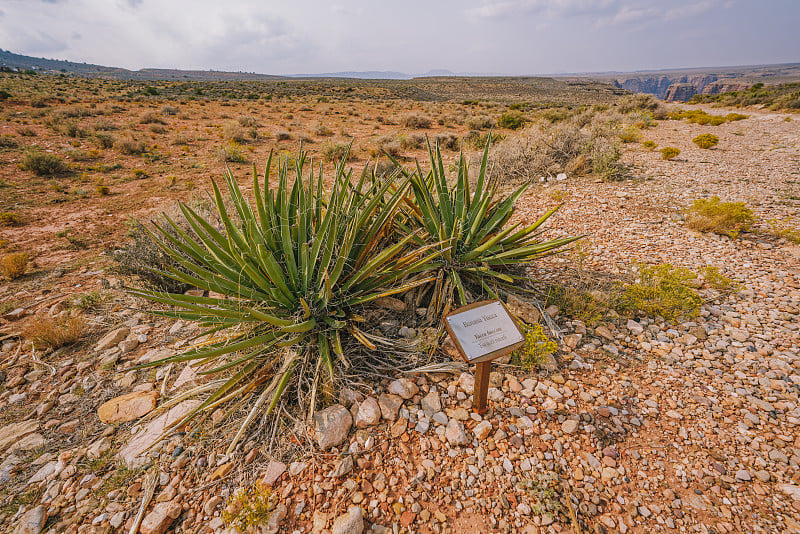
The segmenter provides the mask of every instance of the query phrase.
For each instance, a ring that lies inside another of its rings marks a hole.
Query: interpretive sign
[[[462,355],[468,363],[478,363],[484,361],[489,361],[508,353],[522,345],[524,338],[514,319],[510,315],[501,301],[497,300],[479,302],[453,311],[445,317],[445,325],[451,338],[456,345]]]
[[[446,315],[444,322],[449,335],[464,360],[476,365],[473,405],[474,412],[481,413],[486,412],[489,381],[492,360],[509,353],[524,344],[524,337],[518,326],[501,301],[496,300],[478,302],[458,309]]]

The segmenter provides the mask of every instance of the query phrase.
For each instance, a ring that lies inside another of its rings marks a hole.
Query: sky
[[[267,74],[322,73],[348,71],[399,71],[415,75],[439,68],[461,73],[528,75],[577,72],[623,71],[800,62],[800,0],[381,0],[0,0],[0,48],[20,54],[127,68],[170,68],[256,72]]]

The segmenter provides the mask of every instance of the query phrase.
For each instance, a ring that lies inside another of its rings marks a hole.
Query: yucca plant
[[[293,162],[283,161],[279,166],[276,187],[270,188],[271,155],[261,184],[254,168],[253,177],[254,205],[245,198],[230,170],[225,173],[231,213],[219,188],[213,183],[213,195],[222,229],[217,229],[185,203],[179,206],[195,235],[189,235],[180,225],[167,218],[170,228],[158,226],[152,236],[177,265],[162,274],[207,291],[213,296],[196,296],[135,289],[131,293],[174,308],[155,312],[170,318],[196,321],[205,327],[206,344],[147,365],[194,360],[211,367],[203,373],[224,376],[190,392],[209,394],[197,408],[174,426],[183,425],[201,412],[209,412],[224,403],[262,391],[229,448],[229,452],[267,401],[266,415],[273,411],[287,388],[300,388],[300,376],[309,389],[303,397],[313,412],[318,388],[329,389],[338,374],[350,365],[344,342],[353,339],[374,350],[371,335],[360,327],[359,307],[377,298],[402,292],[432,280],[423,273],[439,251],[414,243],[416,232],[397,240],[391,229],[400,204],[408,194],[409,178],[379,182],[364,172],[356,183],[351,183],[352,173],[344,168],[345,158],[336,166],[330,189],[325,188],[321,166],[317,178],[302,149]]]
[[[436,278],[429,307],[429,317],[436,317],[442,312],[448,311],[453,304],[464,305],[474,300],[474,291],[496,297],[499,288],[510,289],[521,277],[513,274],[510,268],[522,265],[557,251],[581,237],[577,236],[542,241],[540,227],[559,207],[551,209],[533,224],[526,226],[516,223],[508,225],[515,211],[515,203],[526,190],[529,184],[523,185],[504,198],[498,195],[498,180],[487,176],[487,167],[489,144],[487,140],[474,190],[470,191],[469,165],[462,153],[456,163],[457,175],[453,186],[448,185],[441,153],[438,146],[432,147],[428,141],[430,171],[424,174],[418,164],[415,174],[404,173],[411,181],[414,200],[407,203],[408,215],[406,222],[398,222],[402,235],[413,235],[420,227],[425,232],[416,239],[419,245],[425,244],[439,249],[441,254],[432,265]]]

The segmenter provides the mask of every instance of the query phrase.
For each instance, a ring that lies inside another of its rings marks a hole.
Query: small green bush
[[[702,149],[711,149],[719,143],[719,139],[716,135],[708,133],[704,133],[699,135],[693,139],[693,143]]]
[[[661,156],[662,154],[662,159],[667,160],[672,160],[680,154],[680,149],[673,147],[665,147],[660,150]]]
[[[736,290],[740,288],[740,284],[737,282],[722,274],[716,266],[706,266],[702,272],[704,278],[707,285],[718,291],[723,291]]]
[[[22,276],[27,271],[30,259],[29,255],[26,253],[10,253],[12,254],[7,254],[0,258],[0,273],[5,278],[9,280],[13,280]]]
[[[350,151],[350,145],[346,143],[328,143],[323,149],[323,156],[326,161],[341,161],[344,159],[347,161],[353,160],[353,156]]]
[[[755,220],[753,213],[743,202],[722,202],[717,195],[709,199],[696,199],[687,212],[687,223],[692,228],[704,232],[710,232],[735,238],[742,232],[749,230]]]
[[[52,176],[62,173],[68,169],[63,160],[56,155],[44,153],[37,150],[30,150],[24,157],[21,166],[22,170],[27,170],[32,172],[38,176]]]
[[[521,113],[517,112],[508,112],[502,114],[499,118],[497,122],[499,127],[514,130],[521,128],[526,123],[526,119]]]
[[[217,154],[220,159],[225,162],[242,163],[246,163],[248,160],[240,144],[235,141],[231,140],[228,144],[218,149]]]
[[[654,150],[657,146],[657,145],[654,141],[650,140],[646,140],[642,142],[642,146],[647,149],[650,150]]]
[[[696,291],[696,275],[687,269],[675,267],[669,264],[659,265],[638,265],[638,280],[625,288],[620,304],[622,309],[634,313],[643,312],[648,315],[660,316],[670,322],[675,322],[681,319],[695,317],[699,315],[702,299]]]
[[[22,224],[22,220],[17,214],[10,212],[0,212],[0,227],[18,226]]]
[[[558,349],[557,344],[548,338],[540,324],[527,324],[523,323],[521,325],[525,339],[525,344],[511,353],[512,362],[522,366],[527,371],[533,370],[548,360],[546,359]]]
[[[627,127],[622,129],[617,132],[617,136],[622,143],[631,143],[640,141],[641,135],[637,128],[631,127]]]

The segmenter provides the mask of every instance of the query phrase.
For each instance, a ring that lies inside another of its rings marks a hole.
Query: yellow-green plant
[[[196,321],[206,328],[207,344],[145,365],[158,365],[193,360],[207,363],[211,368],[204,372],[221,378],[208,385],[210,395],[175,427],[189,421],[200,412],[208,412],[223,403],[254,391],[262,392],[230,446],[229,452],[267,400],[266,416],[274,410],[287,388],[299,390],[298,396],[307,399],[313,411],[317,389],[330,390],[341,373],[352,364],[344,343],[352,339],[374,350],[370,336],[359,327],[364,320],[359,307],[378,298],[399,293],[435,279],[422,273],[440,252],[413,245],[420,232],[411,232],[398,241],[391,230],[400,204],[406,197],[410,180],[369,179],[366,170],[354,185],[343,162],[336,166],[331,188],[327,190],[321,167],[317,178],[303,151],[295,159],[290,183],[290,167],[285,160],[278,168],[277,184],[270,184],[271,154],[262,183],[253,172],[254,204],[246,200],[230,170],[224,176],[231,202],[227,205],[219,188],[212,184],[217,214],[223,228],[218,229],[183,202],[179,207],[195,235],[191,235],[165,215],[169,227],[156,226],[157,234],[151,235],[176,265],[160,273],[212,293],[209,297],[133,289],[131,293],[174,308],[152,312],[170,318]]]
[[[642,312],[648,315],[659,315],[671,323],[684,318],[693,318],[699,314],[702,300],[696,290],[696,275],[687,269],[673,266],[669,264],[659,265],[637,265],[638,277],[636,282],[627,286],[620,299],[620,307],[633,313]]]
[[[680,154],[680,149],[673,147],[666,147],[658,151],[662,154],[662,159],[667,160],[672,160]]]
[[[699,135],[693,139],[693,143],[702,149],[711,149],[719,143],[719,139],[716,135],[709,133],[705,133]]]
[[[27,270],[29,264],[30,258],[27,253],[10,253],[12,254],[7,254],[0,258],[0,272],[7,280],[13,280],[22,276]]]
[[[228,500],[226,509],[222,514],[223,520],[237,531],[241,533],[250,531],[249,529],[261,527],[267,523],[271,514],[275,507],[277,500],[270,487],[259,481],[249,487],[240,487],[233,492]]]
[[[557,344],[549,339],[545,333],[541,325],[537,323],[531,324],[522,323],[521,325],[525,339],[525,344],[512,353],[512,361],[519,364],[526,370],[533,370],[547,360],[548,356],[552,355],[557,349]]]
[[[650,140],[646,140],[642,142],[642,146],[647,149],[650,150],[654,150],[657,146],[658,145],[654,141]]]
[[[735,238],[742,232],[748,231],[755,220],[753,213],[743,202],[722,202],[717,195],[709,199],[697,199],[687,211],[686,217],[688,225],[692,228],[704,232],[711,232]]]
[[[767,221],[770,226],[770,230],[768,232],[776,237],[786,239],[795,244],[800,244],[800,230],[788,224],[791,218],[780,220],[776,218],[768,219]]]
[[[703,269],[702,273],[706,283],[712,288],[718,291],[727,291],[739,289],[741,284],[722,274],[716,266],[707,266]]]

